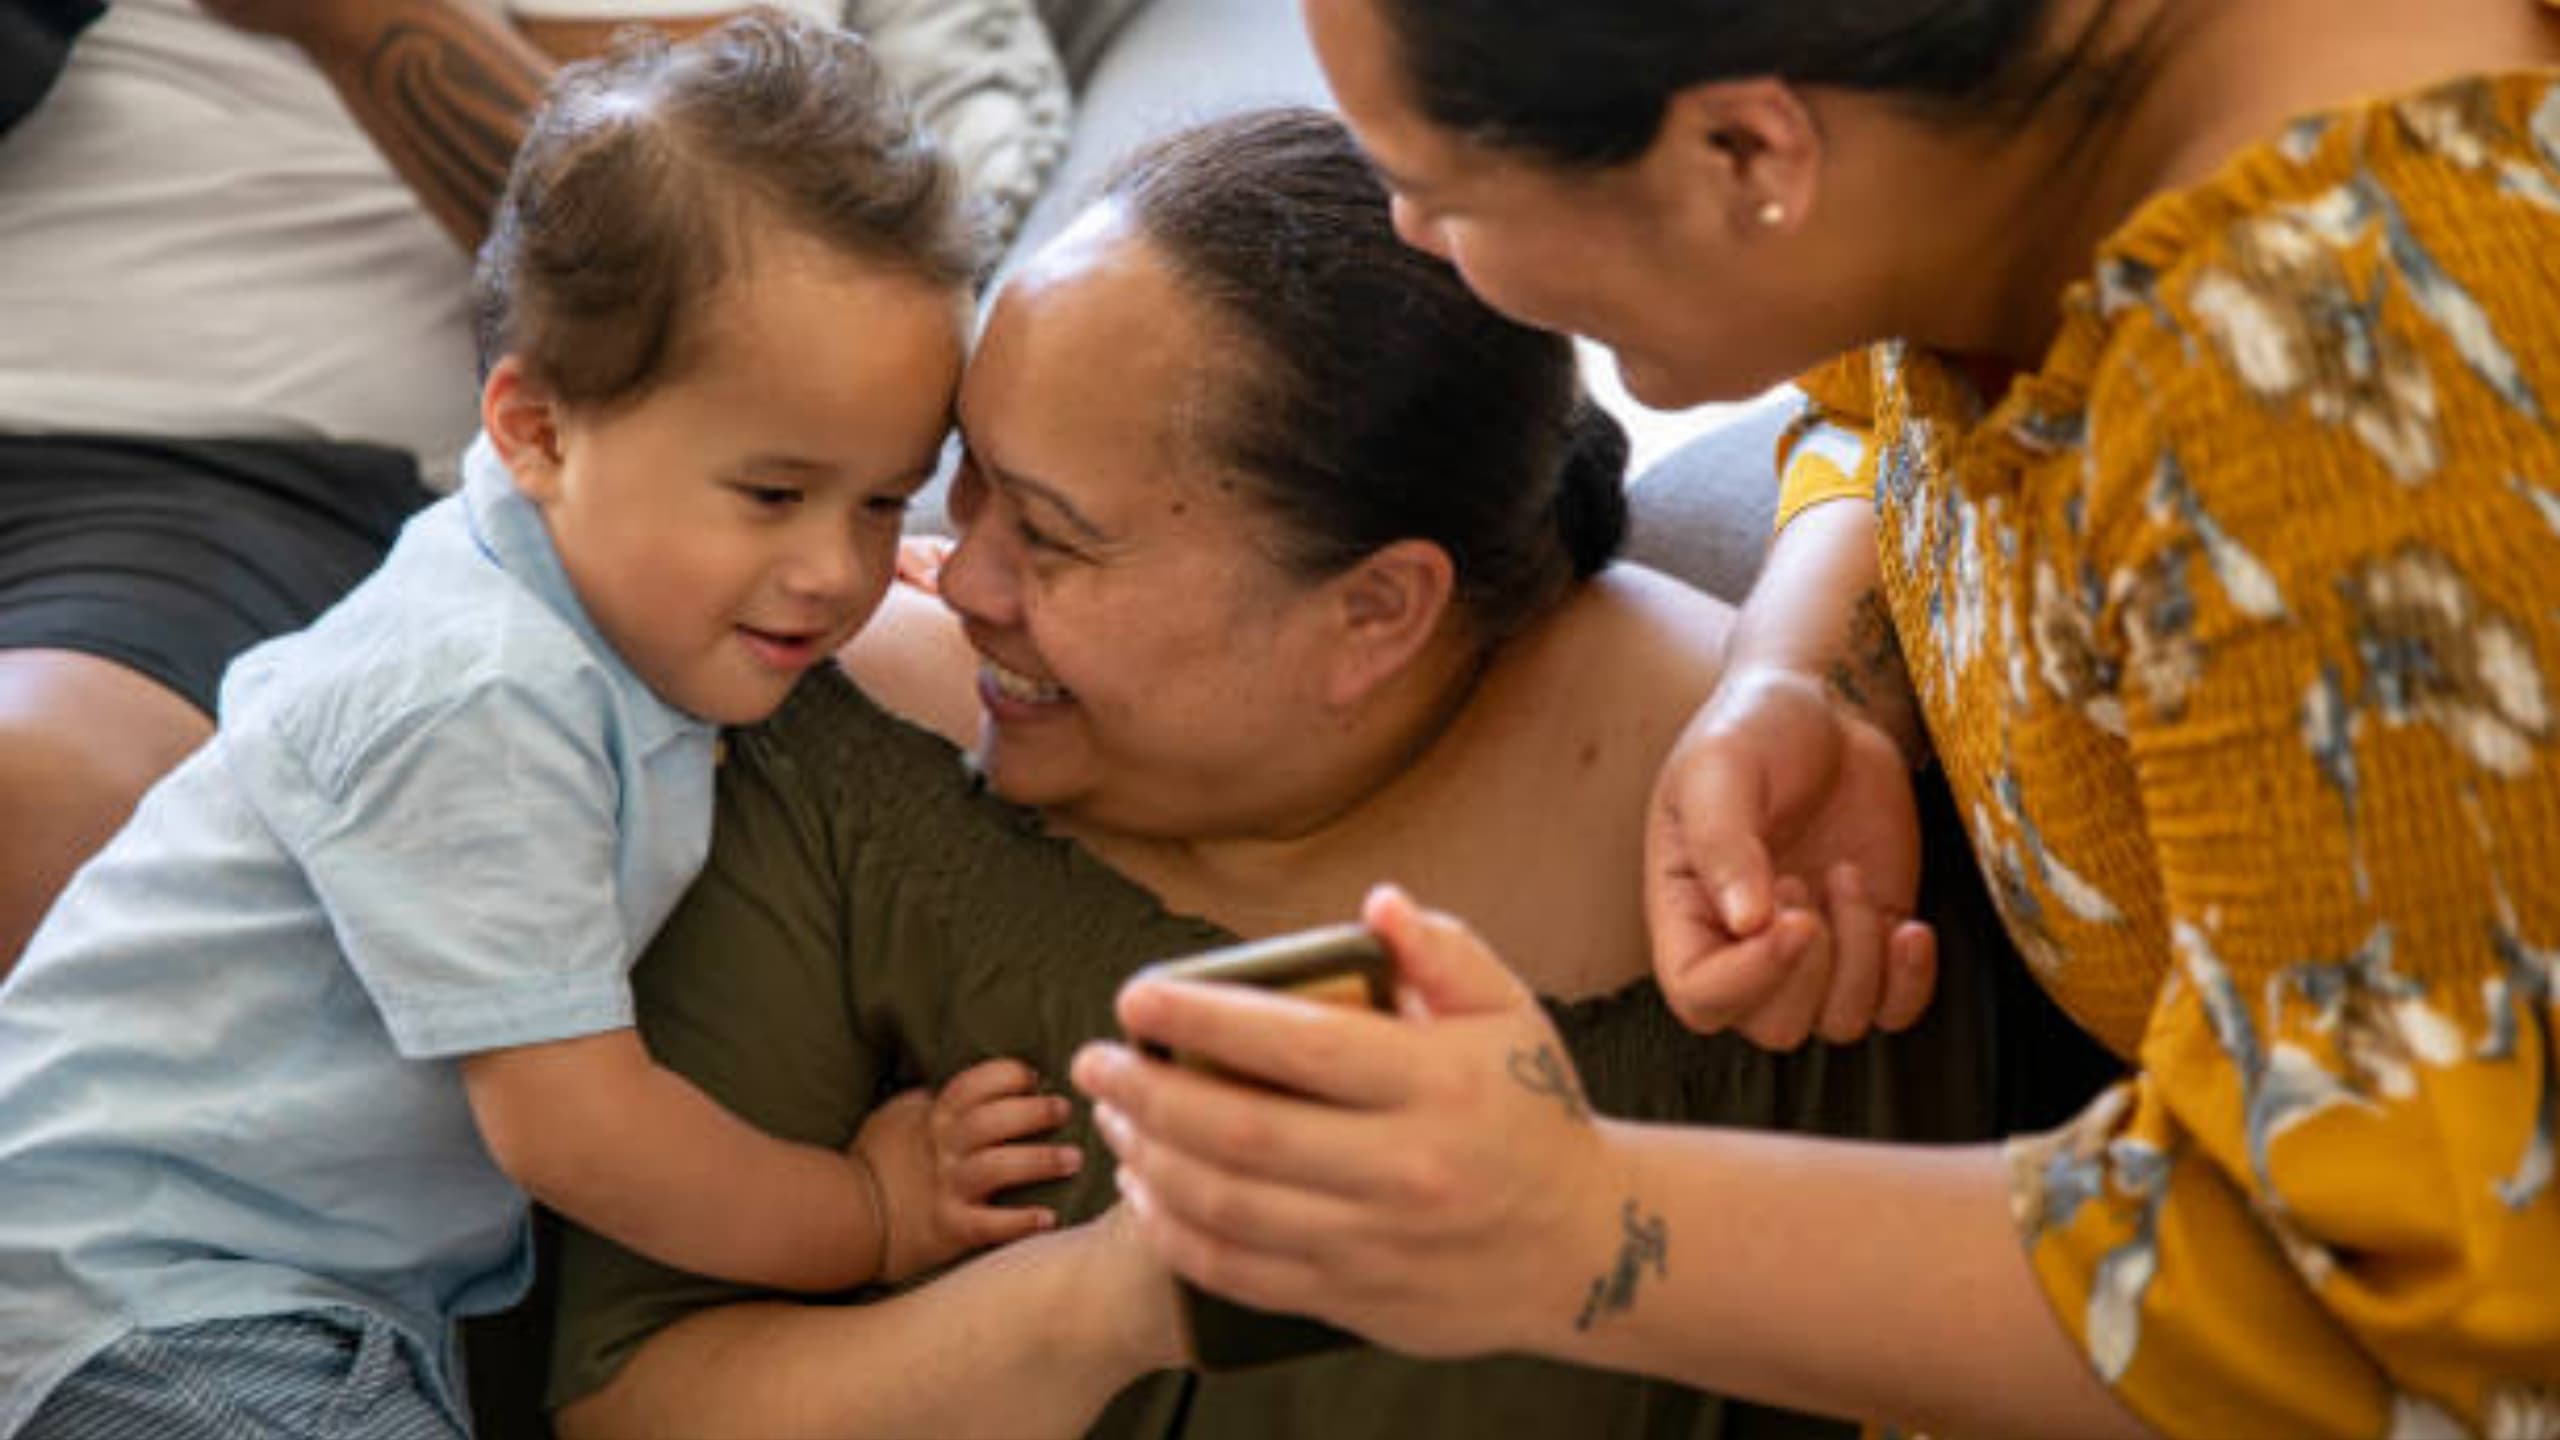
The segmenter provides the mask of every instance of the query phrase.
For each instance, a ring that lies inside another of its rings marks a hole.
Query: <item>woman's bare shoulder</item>
[[[1590,581],[1549,615],[1502,647],[1439,759],[1444,768],[1469,775],[1469,787],[1496,805],[1505,789],[1530,792],[1539,806],[1550,804],[1559,779],[1547,762],[1558,755],[1577,757],[1568,777],[1571,804],[1592,808],[1603,823],[1620,824],[1637,813],[1669,745],[1715,686],[1733,613],[1724,603],[1647,569],[1619,565]]]
[[[1670,575],[1633,562],[1619,562],[1594,579],[1584,588],[1592,597],[1616,610],[1634,623],[1674,631],[1676,647],[1684,653],[1721,662],[1726,638],[1736,612],[1733,605]]]
[[[1702,701],[1721,670],[1735,611],[1725,602],[1649,568],[1622,562],[1588,581],[1550,616],[1514,641],[1505,668],[1516,668],[1522,686],[1618,697],[1620,703],[1656,704],[1685,713]]]
[[[1419,849],[1408,849],[1397,872],[1476,924],[1520,974],[1545,994],[1570,998],[1606,993],[1646,973],[1648,954],[1639,894],[1641,818],[1662,760],[1719,675],[1732,612],[1726,604],[1658,573],[1622,564],[1591,580],[1549,615],[1503,647],[1460,724],[1431,758],[1428,781],[1396,797],[1433,817]],[[1524,873],[1541,877],[1536,887],[1518,884]]]
[[[905,582],[892,583],[873,617],[838,653],[838,661],[871,699],[886,709],[965,748],[976,744],[980,712],[975,690],[977,662],[955,615],[934,596]]]

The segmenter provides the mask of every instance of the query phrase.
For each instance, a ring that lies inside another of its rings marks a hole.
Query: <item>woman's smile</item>
[[[990,713],[998,719],[1019,718],[1067,703],[1072,699],[1072,692],[1054,682],[1042,680],[1009,668],[994,660],[982,656],[979,674],[979,694]]]

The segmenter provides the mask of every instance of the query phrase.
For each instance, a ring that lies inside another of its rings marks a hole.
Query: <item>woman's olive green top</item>
[[[986,792],[952,746],[884,714],[831,668],[814,675],[765,727],[734,735],[721,774],[711,862],[634,973],[642,1027],[652,1051],[750,1122],[783,1137],[836,1148],[849,1143],[870,1102],[1004,1055],[1059,1077],[1079,1043],[1110,1033],[1113,991],[1139,965],[1230,940],[1211,924],[1166,913],[1148,894]],[[1096,1432],[1114,1435],[1697,1435],[1813,1424],[1656,1382],[1520,1358],[1428,1363],[1360,1348],[1251,1371],[1156,1375],[1131,1386],[1103,1415]],[[1990,1133],[1977,1005],[1942,992],[1934,1028],[1894,1044],[1769,1056],[1742,1042],[1687,1035],[1646,982],[1602,999],[1552,1007],[1596,1107],[1612,1116],[1965,1139]],[[560,1404],[598,1390],[654,1332],[699,1308],[765,1295],[672,1271],[575,1231],[567,1241],[551,1396]],[[1089,1162],[1076,1178],[1020,1193],[1073,1223],[1096,1216],[1114,1200],[1110,1162],[1081,1111],[1069,1129]]]

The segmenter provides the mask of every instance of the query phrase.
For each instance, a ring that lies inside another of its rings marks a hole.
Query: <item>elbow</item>
[[[557,1132],[547,1133],[527,1118],[508,1114],[496,1115],[474,1108],[480,1134],[493,1162],[520,1188],[543,1203],[560,1209],[562,1196],[575,1193],[575,1177],[579,1167]]]
[[[625,1418],[624,1423],[616,1423],[606,1393],[596,1393],[577,1399],[552,1413],[553,1433],[562,1440],[599,1440],[608,1436],[631,1436],[641,1432]]]
[[[584,1049],[595,1042],[570,1042],[474,1055],[461,1062],[464,1086],[476,1128],[494,1163],[515,1182],[534,1196],[561,1209],[564,1197],[575,1197],[596,1165],[591,1157],[598,1140],[612,1128],[591,1091],[612,1076],[600,1074],[595,1053]]]

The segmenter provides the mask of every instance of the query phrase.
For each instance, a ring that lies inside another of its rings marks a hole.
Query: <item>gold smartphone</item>
[[[1375,934],[1357,923],[1317,928],[1225,947],[1144,967],[1137,977],[1249,985],[1316,1002],[1391,1011],[1393,962]],[[1146,1044],[1145,1052],[1208,1071],[1220,1068]]]
[[[1250,985],[1313,1001],[1391,1012],[1394,963],[1380,940],[1364,926],[1348,923],[1244,943],[1146,967],[1140,976]],[[1356,1336],[1316,1319],[1255,1309],[1211,1294],[1185,1281],[1178,1283],[1184,1320],[1198,1367],[1209,1371],[1249,1368],[1361,1343]],[[1146,1053],[1213,1074],[1227,1074],[1223,1067],[1151,1044],[1141,1044]]]

